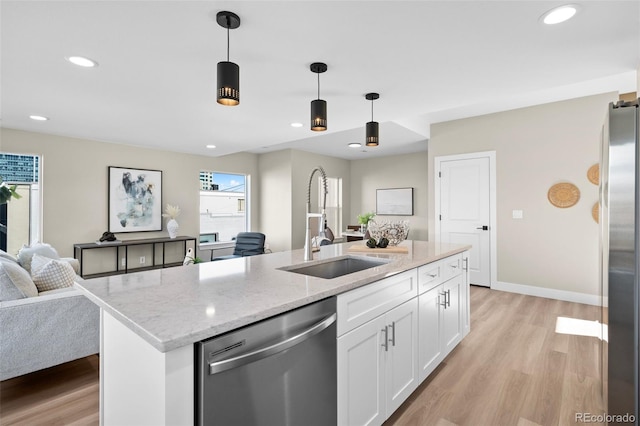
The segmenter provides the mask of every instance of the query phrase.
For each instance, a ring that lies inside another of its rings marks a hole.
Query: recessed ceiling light
[[[206,145],[206,148],[211,149],[215,149],[216,147],[216,145],[210,144]]]
[[[348,147],[353,148],[357,148],[361,147],[361,144],[359,143],[350,143],[349,142]]]
[[[577,5],[570,4],[557,7],[547,12],[540,17],[541,21],[547,25],[551,25],[561,23],[566,21],[570,19],[577,13],[578,9]]]
[[[78,66],[89,68],[98,66],[97,62],[91,59],[85,57],[77,56],[71,56],[66,58],[69,62]]]
[[[298,128],[302,127],[303,125],[302,123],[296,122],[292,122],[291,124],[290,122],[291,127]]]
[[[36,121],[45,121],[49,120],[49,118],[44,116],[36,115],[30,115],[29,118]]]

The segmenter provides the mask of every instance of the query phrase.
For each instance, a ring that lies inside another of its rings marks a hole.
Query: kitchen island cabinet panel
[[[383,338],[382,331],[385,326],[385,317],[379,317],[338,338],[337,343],[338,397],[338,425],[381,425],[386,418],[385,405],[384,377],[385,373],[383,358],[384,350],[382,344]]]

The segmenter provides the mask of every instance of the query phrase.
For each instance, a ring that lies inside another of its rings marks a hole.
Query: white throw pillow
[[[75,273],[71,265],[67,262],[42,256],[38,254],[34,254],[31,261],[31,274],[33,281],[39,292],[74,286]]]
[[[19,264],[26,270],[31,274],[31,268],[32,258],[34,254],[38,254],[45,257],[52,259],[59,259],[59,256],[56,250],[48,244],[42,243],[36,243],[31,246],[23,245],[23,246],[18,253],[17,259]]]
[[[0,301],[15,300],[30,297],[34,297],[38,295],[38,291],[28,272],[18,265],[17,263],[5,260],[0,260]]]

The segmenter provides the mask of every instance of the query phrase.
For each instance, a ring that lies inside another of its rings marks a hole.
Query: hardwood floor
[[[478,287],[471,287],[471,332],[387,422],[384,426],[450,426],[454,425],[501,426],[576,425],[576,413],[603,413],[600,387],[600,344],[596,337],[556,333],[557,317],[594,321],[600,319],[600,311],[597,307],[496,291]],[[99,371],[99,357],[93,356],[0,383],[0,425],[98,425]]]
[[[99,358],[96,354],[92,356],[8,380],[0,382],[0,425],[4,426],[15,425],[35,426],[44,425],[50,426],[65,425],[99,425]]]

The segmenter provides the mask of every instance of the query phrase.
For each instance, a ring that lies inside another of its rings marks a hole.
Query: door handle
[[[384,343],[380,345],[385,348],[385,352],[388,352],[388,326],[385,326],[385,328],[380,330],[385,333],[384,339]]]
[[[446,292],[443,291],[442,293],[439,293],[438,298],[438,305],[443,306],[446,310],[447,305]],[[444,303],[440,303],[440,296],[444,297]]]
[[[395,321],[390,324],[389,327],[391,327],[391,336],[392,334],[391,340],[392,346],[395,346],[396,343],[395,338]]]
[[[489,227],[485,225],[483,226],[475,228],[479,230],[483,230],[485,231],[489,229]]]
[[[214,374],[262,359],[297,345],[321,332],[333,324],[337,318],[337,314],[333,313],[307,329],[287,339],[239,356],[215,362],[209,363],[209,375]]]

